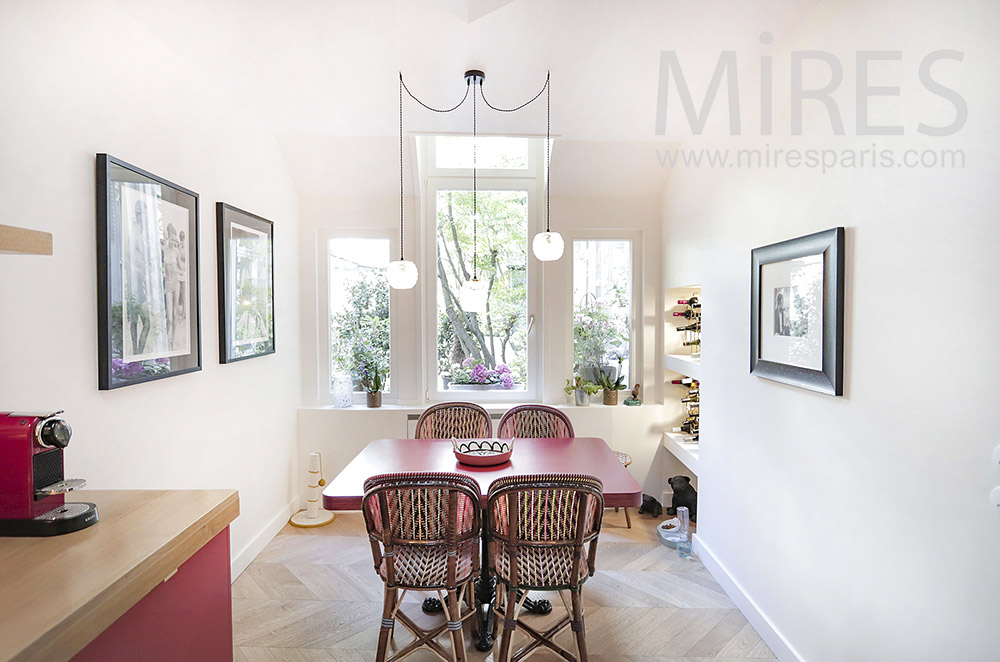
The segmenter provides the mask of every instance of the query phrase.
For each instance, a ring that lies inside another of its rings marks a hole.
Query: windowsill
[[[318,411],[355,412],[369,411],[376,412],[381,410],[407,414],[423,412],[427,408],[438,402],[418,405],[385,404],[377,408],[369,408],[364,405],[355,404],[346,408],[340,408],[329,405],[321,405],[301,406],[299,410]],[[640,410],[643,406],[656,406],[655,402],[636,407],[630,407],[620,403],[613,406],[607,406],[600,402],[594,402],[587,406],[581,407],[572,404],[558,403],[543,403],[549,406],[560,410],[611,409]],[[501,413],[521,404],[539,404],[532,402],[476,402],[490,413]]]

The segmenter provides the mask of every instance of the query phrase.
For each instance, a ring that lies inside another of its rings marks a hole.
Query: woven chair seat
[[[574,546],[544,547],[523,547],[518,553],[518,584],[520,588],[532,590],[551,590],[555,587],[566,587],[582,584],[589,576],[589,566],[582,562],[579,567],[579,575],[575,580],[572,576],[572,569],[574,558]],[[493,561],[493,566],[500,581],[508,585],[511,576],[509,558],[506,546],[498,546],[495,550],[496,557]]]
[[[396,585],[403,587],[417,587],[421,588],[445,586],[447,582],[447,553],[445,548],[438,546],[412,546],[396,545],[395,550],[395,571]],[[473,572],[473,558],[478,541],[470,541],[458,547],[457,557],[456,581],[460,584],[470,579]],[[386,561],[384,557],[379,568],[379,575],[386,581]]]

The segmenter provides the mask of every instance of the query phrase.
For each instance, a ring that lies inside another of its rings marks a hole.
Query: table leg
[[[476,616],[473,634],[476,649],[483,652],[492,650],[494,642],[493,634],[494,608],[496,593],[496,578],[490,576],[488,533],[489,529],[486,512],[484,510],[481,539],[481,565],[480,576],[475,582],[475,596]]]

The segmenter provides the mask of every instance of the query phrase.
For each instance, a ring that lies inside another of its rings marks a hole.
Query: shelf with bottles
[[[665,367],[675,372],[695,376],[692,371],[698,369],[692,366],[700,366],[701,344],[701,287],[697,285],[689,287],[666,290],[667,303],[665,345]]]

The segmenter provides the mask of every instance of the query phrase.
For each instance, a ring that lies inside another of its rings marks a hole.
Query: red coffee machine
[[[97,506],[91,503],[65,503],[64,493],[85,486],[85,479],[64,479],[63,451],[69,442],[72,431],[68,423],[59,416],[62,411],[49,414],[0,412],[0,536],[50,536],[68,533],[88,527],[98,521]]]

